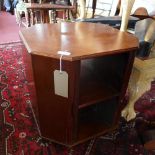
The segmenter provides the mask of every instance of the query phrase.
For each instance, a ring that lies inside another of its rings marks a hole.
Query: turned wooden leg
[[[56,16],[56,10],[49,10],[49,22],[52,23],[57,23]]]
[[[49,10],[41,10],[42,12],[43,17],[42,15],[43,19],[42,18],[43,22],[44,23],[49,23],[50,22],[49,15]]]
[[[28,11],[26,9],[25,14],[26,26],[27,27],[31,26],[30,25],[29,17],[30,19]]]
[[[25,11],[27,12],[26,15],[26,23],[28,27],[31,26],[31,19],[30,10],[28,9]]]
[[[86,15],[85,8],[86,4],[86,0],[79,0],[80,10],[80,15],[79,19],[84,19]]]
[[[30,22],[31,24],[29,25],[34,25],[35,24],[34,19],[34,12],[31,8],[30,13],[30,19],[31,17]]]
[[[20,21],[19,17],[20,19],[20,17],[19,13],[15,7],[14,11],[16,19],[16,23],[19,25]]]
[[[126,31],[127,29],[128,22],[131,11],[132,8],[135,1],[136,0],[122,0],[121,3],[121,11],[120,11],[122,15],[122,21],[120,31]]]

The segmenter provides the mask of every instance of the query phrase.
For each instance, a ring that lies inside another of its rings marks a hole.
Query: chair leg
[[[52,10],[49,10],[49,22],[52,23]]]
[[[20,27],[22,22],[21,20],[21,16],[20,11],[18,11],[15,7],[14,11],[16,19],[16,22]]]
[[[52,23],[57,23],[56,16],[56,11],[54,10],[49,10],[49,22]]]
[[[50,22],[49,15],[49,11],[48,10],[44,10],[43,13],[43,22],[45,23],[49,23]]]
[[[72,10],[68,10],[69,18],[69,20],[73,21],[74,19]]]
[[[30,19],[28,11],[25,11],[25,18],[26,22],[25,26],[27,27],[31,26],[29,24],[29,17]]]
[[[34,25],[35,24],[34,17],[34,12],[31,8],[30,13],[30,25]]]

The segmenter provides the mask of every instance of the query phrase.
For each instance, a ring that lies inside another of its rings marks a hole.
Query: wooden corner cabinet
[[[78,23],[67,23],[48,24],[41,24],[20,30],[20,36],[31,58],[33,74],[35,84],[39,117],[39,123],[42,136],[57,142],[68,146],[72,146],[96,136],[98,136],[117,127],[121,111],[124,106],[123,102],[133,64],[135,53],[138,48],[138,40],[132,35],[125,32],[122,32],[109,26],[101,24],[77,22]],[[62,56],[62,70],[66,72],[68,76],[67,92],[68,96],[64,97],[55,93],[56,87],[54,83],[54,70],[60,70],[60,55],[57,54],[58,51],[64,51],[66,50],[72,53],[68,56]]]

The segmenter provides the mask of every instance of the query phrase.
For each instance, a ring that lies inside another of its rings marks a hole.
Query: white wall
[[[155,0],[135,0],[134,6],[133,7],[131,13],[134,13],[137,8],[142,7],[146,8],[148,12],[149,15],[155,15]]]

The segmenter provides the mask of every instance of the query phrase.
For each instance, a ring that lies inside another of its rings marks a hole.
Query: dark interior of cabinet
[[[129,54],[127,53],[120,53],[122,54],[110,55],[102,57],[83,60],[81,60],[81,64],[80,81],[80,103],[79,108],[82,108],[89,105],[94,104],[97,102],[100,102],[115,96],[119,96],[122,88],[124,74],[128,63]]]
[[[124,78],[124,74],[128,63],[129,55],[128,53],[122,53],[124,54],[110,55],[102,57],[84,60],[81,60],[80,84],[80,102],[78,106],[78,129],[77,136],[79,140],[94,135],[101,133],[111,128],[115,125],[114,118],[119,107],[119,95],[121,94],[122,86]]]
[[[78,118],[78,139],[84,139],[87,137],[101,133],[104,131],[108,130],[110,128],[114,125],[114,117],[118,108],[118,101],[119,103],[118,97],[114,97],[114,98],[103,101],[105,102],[100,102],[87,107],[86,107],[79,109]]]

